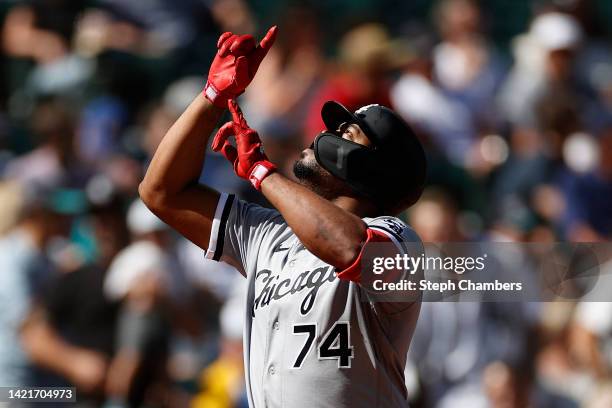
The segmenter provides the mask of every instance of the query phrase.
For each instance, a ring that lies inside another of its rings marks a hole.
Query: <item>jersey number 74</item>
[[[334,325],[323,337],[317,348],[318,357],[320,360],[327,359],[336,359],[338,364],[338,368],[350,368],[352,358],[354,357],[353,348],[350,343],[350,326],[348,322],[336,322]],[[293,326],[293,335],[307,335],[307,338],[302,349],[298,355],[294,363],[292,368],[297,369],[301,368],[303,362],[313,346],[317,335],[317,326],[315,322],[308,324],[297,324]]]

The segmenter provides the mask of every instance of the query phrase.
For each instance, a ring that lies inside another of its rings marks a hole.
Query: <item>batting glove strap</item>
[[[214,105],[223,108],[227,107],[227,98],[220,98],[220,93],[209,80],[205,86],[203,92],[205,97]]]
[[[268,176],[277,170],[277,167],[272,163],[266,160],[267,161],[260,161],[255,164],[250,171],[249,180],[254,187],[260,192],[262,181]]]

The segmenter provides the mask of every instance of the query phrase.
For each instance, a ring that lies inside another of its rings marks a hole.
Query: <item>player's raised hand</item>
[[[261,182],[267,175],[276,170],[276,166],[269,161],[263,150],[262,143],[256,131],[249,127],[237,103],[233,99],[228,102],[228,106],[232,116],[232,121],[225,124],[220,128],[213,139],[212,148],[214,152],[220,152],[231,162],[236,173],[240,177],[248,180],[253,184],[255,188],[259,189]],[[229,139],[233,135],[235,136],[236,146],[232,145]]]
[[[277,27],[273,26],[268,31],[258,45],[252,35],[238,35],[227,32],[221,35],[217,44],[218,51],[209,70],[208,79],[204,92],[207,98],[218,107],[226,108],[228,100],[233,99],[242,94],[254,77],[259,66],[276,39]]]

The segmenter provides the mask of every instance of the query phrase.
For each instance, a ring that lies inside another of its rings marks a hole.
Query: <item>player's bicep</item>
[[[204,185],[195,185],[177,194],[154,203],[144,201],[154,213],[166,223],[192,242],[202,248],[207,249],[209,244],[215,213],[221,196],[220,193]]]

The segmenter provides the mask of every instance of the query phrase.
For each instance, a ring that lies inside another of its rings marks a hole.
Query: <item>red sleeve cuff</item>
[[[337,272],[337,276],[339,279],[352,281],[357,283],[361,283],[362,261],[362,257],[365,249],[368,244],[374,242],[392,242],[388,235],[378,230],[367,228],[367,238],[358,256],[352,264],[348,267],[341,271]]]

